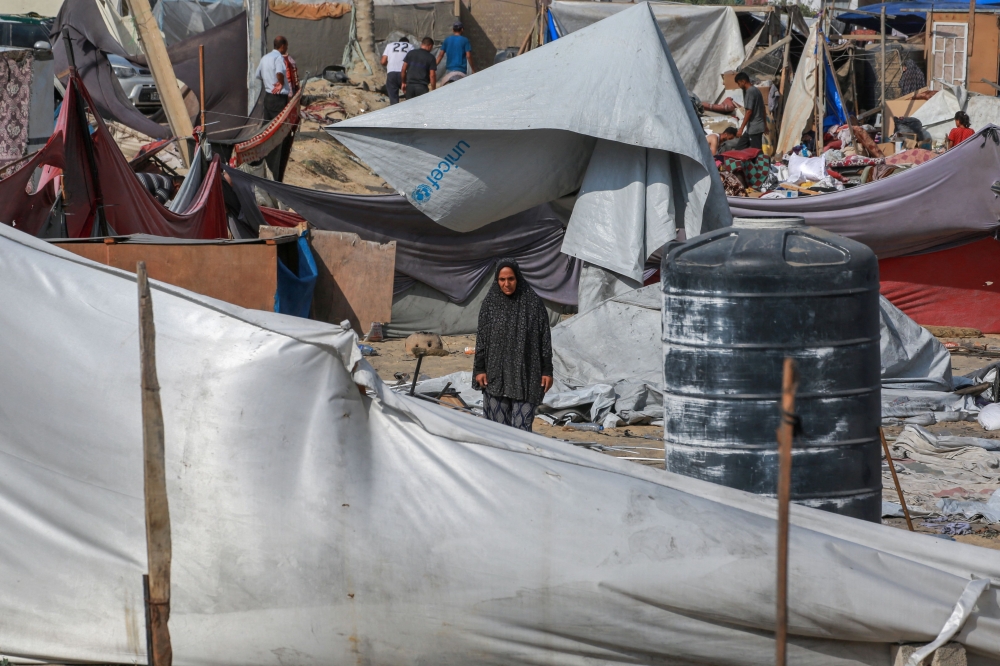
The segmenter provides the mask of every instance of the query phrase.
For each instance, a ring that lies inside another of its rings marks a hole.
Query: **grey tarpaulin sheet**
[[[950,391],[954,388],[951,369],[951,356],[947,349],[926,329],[916,323],[885,298],[880,296],[880,353],[882,366],[881,373],[882,385],[887,388]]]
[[[279,666],[283,664],[545,664],[672,663],[753,666],[773,664],[775,533],[777,506],[773,500],[651,469],[390,392],[361,357],[353,334],[333,325],[242,308],[153,282],[157,364],[163,409],[173,554],[170,629],[176,666]],[[8,227],[0,227],[0,440],[0,549],[0,643],[7,654],[54,663],[144,663],[142,575],[146,570],[135,275],[85,260]],[[890,644],[930,641],[939,633],[972,577],[1000,580],[1000,562],[989,551],[792,505],[790,537],[789,662],[799,666],[890,666]],[[1000,661],[1000,592],[989,589],[955,637],[971,651]],[[356,382],[372,388],[372,397],[360,396]]]
[[[405,337],[415,332],[429,331],[444,335],[477,334],[480,307],[492,282],[494,273],[489,270],[466,300],[459,303],[453,302],[443,293],[419,281],[415,281],[401,293],[394,295],[392,306],[392,321],[384,325],[384,332],[389,337]],[[550,326],[558,324],[563,309],[561,305],[542,299],[548,311]]]
[[[242,0],[158,0],[153,7],[153,15],[164,37],[165,43],[169,46],[194,36],[199,35],[231,19],[244,11]]]
[[[683,229],[688,238],[731,222],[715,165],[683,83],[648,4],[642,3],[513,59],[507,60],[419,98],[329,126],[327,130],[431,219],[453,230],[469,231],[580,189],[561,251],[637,280],[647,257]]]
[[[559,252],[565,232],[557,214],[547,205],[537,206],[469,233],[455,232],[433,222],[398,195],[356,195],[320,192],[254,177],[241,171],[227,167],[249,228],[255,230],[265,222],[255,202],[252,187],[259,187],[320,229],[356,233],[364,240],[382,243],[396,241],[396,271],[413,278],[445,294],[454,304],[466,301],[500,257],[516,258],[526,277],[541,297],[555,303],[576,304],[580,262]]]
[[[714,102],[724,90],[721,73],[737,69],[744,59],[745,52],[739,24],[735,12],[731,7],[717,6],[701,6],[673,3],[650,2],[656,22],[665,38],[676,66],[687,89],[706,102]],[[629,7],[626,3],[555,0],[548,6],[562,35],[579,30]]]
[[[991,236],[1000,228],[1000,198],[989,189],[1000,173],[1000,128],[990,125],[956,148],[925,163],[886,179],[835,193],[790,199],[758,199],[729,197],[729,206],[734,216],[802,216],[810,224],[867,244],[880,258],[909,255],[961,244]]]

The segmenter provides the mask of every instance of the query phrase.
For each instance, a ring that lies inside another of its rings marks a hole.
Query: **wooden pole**
[[[823,143],[825,108],[825,97],[824,93],[825,77],[824,50],[820,42],[825,42],[825,36],[821,29],[821,19],[816,22],[816,45],[815,43],[817,62],[817,115],[816,140],[815,145],[816,151],[816,155],[821,155],[823,150]]]
[[[200,120],[203,136],[207,136],[207,132],[205,114],[205,78],[204,55],[204,45],[199,44],[199,60],[200,108]]]
[[[879,433],[883,448],[904,514],[908,527],[909,531],[915,531],[912,522],[904,496],[895,470],[895,466],[882,428],[880,426]]]
[[[172,666],[172,650],[168,624],[170,609],[171,538],[169,512],[166,486],[164,425],[160,399],[155,356],[155,331],[151,296],[145,262],[137,262],[137,278],[139,309],[139,334],[144,467],[144,485],[148,574],[148,597],[146,601],[150,620],[149,632],[152,639],[152,652],[147,657],[149,666]]]
[[[969,68],[973,54],[975,21],[976,0],[970,0],[970,4],[968,20],[968,30],[966,50],[965,83],[967,88],[969,84]]]
[[[885,95],[886,83],[885,79],[886,75],[886,14],[884,4],[880,11],[881,29],[880,84],[881,126],[880,135],[881,133],[881,142],[887,142],[887,136],[886,131],[887,125],[886,121],[887,111]]]
[[[140,43],[145,54],[172,133],[180,139],[180,152],[186,167],[191,165],[191,157],[186,139],[192,137],[193,129],[166,48],[163,38],[155,19],[152,14],[148,0],[127,0],[135,21]]]
[[[931,3],[929,12],[926,14],[925,25],[925,51],[926,73],[926,84],[928,88],[933,89],[933,12],[934,12],[933,3]]]
[[[781,422],[777,431],[779,472],[778,483],[778,526],[776,636],[776,666],[786,666],[787,635],[788,557],[788,539],[791,485],[792,449],[796,426],[795,403],[795,396],[798,386],[798,376],[795,361],[790,358],[785,358],[783,368],[781,408]]]

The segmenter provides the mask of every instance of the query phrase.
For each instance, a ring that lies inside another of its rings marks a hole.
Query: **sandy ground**
[[[384,194],[394,192],[383,180],[362,163],[345,147],[323,130],[324,125],[388,106],[388,98],[380,93],[368,91],[353,84],[334,85],[324,80],[315,80],[308,83],[303,91],[306,111],[312,110],[329,120],[327,124],[305,119],[294,142],[283,182],[311,189],[360,194]]]

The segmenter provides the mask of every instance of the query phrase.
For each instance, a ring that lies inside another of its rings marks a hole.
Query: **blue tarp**
[[[548,31],[547,29],[547,37],[546,41],[549,42],[554,41],[559,38],[559,34],[551,11],[546,11]]]
[[[297,240],[298,270],[296,274],[279,259],[278,264],[278,271],[277,288],[274,308],[275,312],[306,318],[310,316],[313,294],[318,275],[317,267],[307,241],[306,234],[304,232]]]
[[[826,74],[825,83],[826,113],[824,119],[824,131],[831,127],[846,124],[847,122],[847,114],[842,100],[837,90],[831,63],[828,59],[824,57],[824,69]]]
[[[891,28],[910,35],[920,32],[923,28],[926,18],[926,12],[932,8],[936,12],[969,12],[969,2],[926,2],[914,0],[903,2],[891,2],[869,5],[863,8],[864,13],[848,11],[837,15],[837,19],[849,24],[876,30],[880,30],[880,17],[868,14],[868,12],[878,14],[885,8],[887,25]],[[995,7],[1000,5],[1000,0],[977,0],[977,7],[991,6]]]

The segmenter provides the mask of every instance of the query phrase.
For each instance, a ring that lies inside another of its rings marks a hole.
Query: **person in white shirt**
[[[274,50],[263,56],[256,71],[256,77],[262,80],[264,91],[264,121],[268,122],[277,116],[287,104],[291,93],[291,86],[287,72],[285,56],[288,50],[288,43],[285,37],[278,35],[274,40]]]
[[[387,43],[381,59],[381,64],[387,68],[386,91],[391,105],[399,103],[399,90],[402,82],[401,72],[405,55],[415,47],[409,43],[408,38],[404,36],[395,42]]]

